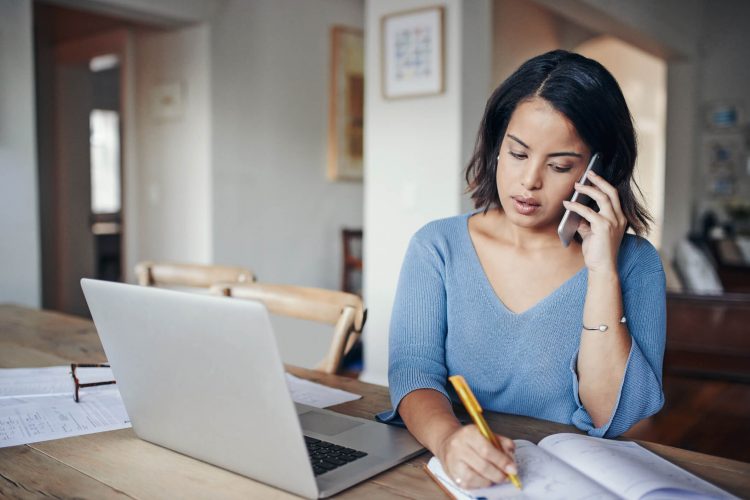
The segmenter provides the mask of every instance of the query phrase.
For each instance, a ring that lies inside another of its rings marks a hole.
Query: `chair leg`
[[[341,363],[343,359],[353,327],[355,311],[350,307],[345,307],[340,318],[335,327],[334,334],[329,352],[326,358],[322,364],[324,372],[334,374],[338,373],[341,367]]]

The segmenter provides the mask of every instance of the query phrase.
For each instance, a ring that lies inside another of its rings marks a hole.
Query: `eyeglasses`
[[[75,394],[74,398],[77,403],[79,402],[79,389],[82,388],[99,386],[116,384],[116,380],[86,383],[81,383],[76,375],[76,368],[109,368],[110,364],[76,364],[74,363],[70,365],[71,367],[71,373],[75,387]]]

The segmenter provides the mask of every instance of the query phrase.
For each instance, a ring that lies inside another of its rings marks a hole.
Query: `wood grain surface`
[[[0,497],[21,498],[38,498],[44,496],[67,498],[295,498],[290,494],[225,470],[138,439],[131,428],[22,446],[0,449]],[[104,362],[105,356],[91,320],[51,312],[35,310],[11,305],[0,305],[0,367],[37,367],[77,362]],[[337,498],[440,498],[442,493],[421,468],[430,457],[429,452],[339,494]],[[690,471],[743,498],[750,498],[750,464],[641,441],[645,447]],[[363,395],[361,399],[333,407],[335,411],[372,420],[374,414],[391,407],[387,388],[351,379],[287,365],[288,371],[300,377]],[[550,434],[560,432],[578,432],[574,427],[526,417],[486,412],[487,420],[496,432],[535,442]]]

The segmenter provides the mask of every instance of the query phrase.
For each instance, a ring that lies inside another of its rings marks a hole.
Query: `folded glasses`
[[[82,388],[99,386],[116,384],[115,380],[95,382],[85,383],[80,382],[76,374],[77,368],[94,368],[103,367],[109,368],[110,364],[81,364],[71,363],[71,373],[75,387],[75,393],[74,398],[77,403],[79,402],[79,389]]]

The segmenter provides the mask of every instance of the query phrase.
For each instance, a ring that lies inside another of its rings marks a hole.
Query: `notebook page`
[[[516,440],[516,458],[519,471],[519,478],[523,486],[521,491],[508,482],[486,488],[466,491],[456,487],[443,469],[438,459],[434,457],[428,462],[428,467],[433,474],[440,479],[457,498],[484,498],[488,500],[511,499],[547,499],[551,500],[576,499],[612,499],[617,497],[596,483],[530,442],[523,440]]]
[[[661,498],[685,498],[690,492],[701,498],[735,498],[731,495],[654,454],[634,442],[616,441],[573,434],[563,434],[551,435],[539,442],[539,446],[553,454],[614,492],[627,499],[639,499],[654,496]]]

